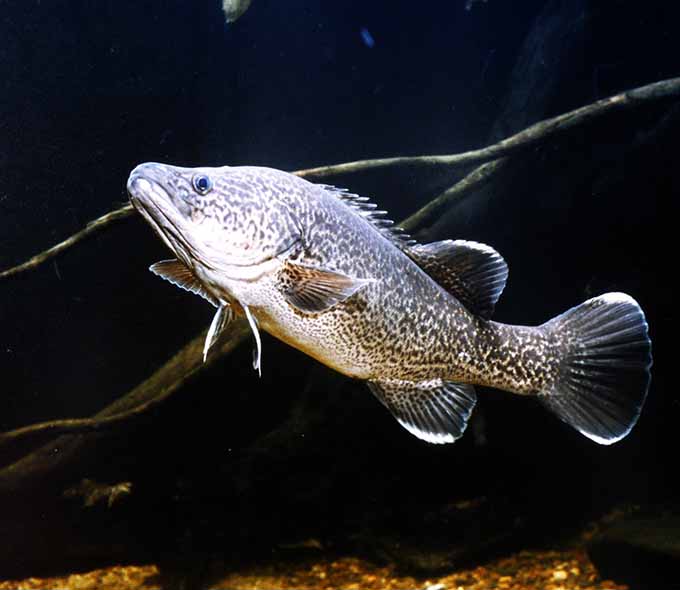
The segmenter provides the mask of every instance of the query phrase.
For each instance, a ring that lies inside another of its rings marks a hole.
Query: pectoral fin
[[[437,444],[450,443],[461,437],[466,427],[468,419],[476,402],[476,395],[473,386],[437,379],[419,382],[392,379],[377,381],[369,381],[368,386],[377,398],[386,406],[401,425],[418,438],[427,442]]]
[[[177,259],[165,260],[155,263],[149,267],[150,271],[160,277],[185,290],[201,296],[215,306],[219,308],[219,302],[211,295],[207,291],[195,276],[190,269]]]
[[[326,270],[295,263],[287,262],[278,273],[278,287],[283,294],[289,304],[300,311],[307,313],[320,313],[347,299],[363,287],[372,281],[372,279],[356,279],[334,271]]]
[[[220,334],[234,318],[234,313],[232,307],[227,303],[225,303],[220,305],[212,321],[205,340],[203,352],[203,361],[206,361],[209,350],[217,340]]]

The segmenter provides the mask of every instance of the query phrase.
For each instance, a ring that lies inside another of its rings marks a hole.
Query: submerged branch
[[[459,202],[466,196],[486,185],[510,160],[509,158],[500,158],[500,159],[482,164],[455,184],[441,193],[399,225],[408,232],[414,233],[432,219],[445,208],[449,206],[455,201]]]
[[[101,418],[60,419],[33,424],[0,434],[0,449],[6,444],[38,435],[58,435],[66,433],[70,434],[100,431],[131,419],[147,411],[164,400],[172,392],[168,390],[163,392],[156,397],[135,407],[128,411]]]
[[[33,269],[38,266],[61,253],[86,238],[119,220],[130,216],[133,212],[133,208],[131,204],[127,204],[122,207],[112,211],[88,223],[84,229],[74,234],[68,238],[44,251],[39,253],[23,263],[8,269],[0,272],[0,279],[6,278],[27,270]]]
[[[8,443],[38,435],[58,435],[66,433],[70,434],[100,431],[117,426],[153,409],[167,398],[198,370],[203,368],[202,353],[205,337],[205,331],[190,342],[169,361],[154,373],[152,377],[141,384],[124,397],[128,401],[122,404],[115,402],[92,418],[54,420],[34,424],[0,434],[0,448]],[[206,361],[207,366],[213,364],[216,358],[231,351],[248,332],[245,322],[233,326],[229,334],[218,347],[217,354],[213,352]]]
[[[594,118],[618,109],[635,106],[651,101],[680,95],[680,78],[672,78],[623,92],[553,118],[541,121],[514,135],[488,147],[453,155],[433,155],[363,160],[294,171],[293,174],[313,180],[329,176],[377,169],[399,165],[424,166],[459,166],[495,160],[528,148],[552,138],[557,134],[569,130]],[[40,253],[23,263],[0,272],[0,280],[38,266],[91,235],[132,214],[133,208],[128,204],[89,223],[86,228],[47,250]],[[443,205],[471,190],[486,178],[491,169],[481,166],[465,178],[466,183],[447,196],[440,195],[438,203],[422,215],[429,217]]]
[[[508,155],[550,139],[556,134],[569,130],[591,119],[616,109],[638,105],[643,102],[664,98],[680,94],[680,78],[673,78],[623,92],[550,119],[543,120],[510,137],[488,147],[452,155],[435,155],[364,160],[301,170],[296,173],[307,178],[312,178],[371,170],[398,165],[441,166],[458,166],[484,162]]]
[[[59,420],[35,424],[2,434],[0,438],[0,443],[16,443],[21,440],[42,434],[62,434],[58,438],[26,455],[12,464],[0,469],[0,492],[11,492],[30,484],[72,461],[87,439],[77,434],[101,432],[127,422],[160,405],[183,385],[225,355],[229,354],[250,332],[246,322],[236,321],[230,328],[230,333],[218,343],[204,364],[202,350],[207,330],[192,340],[162,366],[149,378],[115,401],[91,418],[71,420]]]

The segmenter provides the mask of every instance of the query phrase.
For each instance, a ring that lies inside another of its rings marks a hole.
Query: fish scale
[[[473,385],[484,385],[535,397],[558,417],[598,443],[611,444],[629,433],[640,414],[650,381],[651,347],[644,314],[632,297],[621,293],[608,293],[592,299],[537,327],[502,324],[489,319],[507,280],[507,264],[492,247],[471,241],[451,240],[421,245],[399,231],[369,199],[326,185],[317,185],[283,171],[260,167],[185,168],[149,162],[134,169],[127,183],[131,202],[176,255],[176,259],[152,265],[153,272],[219,306],[203,351],[207,355],[234,313],[246,315],[256,340],[255,367],[261,370],[260,328],[347,376],[367,381],[371,391],[409,432],[430,443],[452,442],[462,435],[477,399]]]

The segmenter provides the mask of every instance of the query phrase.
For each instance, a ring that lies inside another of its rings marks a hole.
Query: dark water
[[[465,439],[444,448],[427,446],[403,431],[361,385],[336,376],[299,353],[265,335],[262,379],[251,370],[249,347],[242,347],[145,418],[89,443],[94,452],[60,472],[5,493],[0,524],[13,534],[25,557],[0,553],[0,574],[69,566],[70,561],[106,562],[113,536],[116,560],[154,559],[183,564],[195,555],[263,556],[279,544],[309,538],[369,554],[386,539],[429,540],[433,552],[479,540],[491,530],[508,533],[512,547],[552,544],[616,506],[638,506],[652,512],[675,505],[679,410],[674,369],[677,327],[674,286],[680,123],[678,96],[607,116],[517,156],[511,172],[430,227],[427,239],[464,238],[492,244],[510,264],[510,279],[494,317],[501,322],[536,325],[593,295],[613,290],[631,293],[646,311],[654,346],[653,382],[640,422],[628,438],[613,447],[599,447],[546,414],[536,403],[482,388],[478,415]],[[481,147],[536,122],[627,89],[680,75],[679,9],[671,2],[481,1],[467,11],[463,0],[442,3],[256,0],[240,21],[226,26],[217,0],[110,2],[8,0],[0,4],[0,265],[6,268],[63,239],[126,200],[125,181],[134,165],[149,160],[188,165],[265,165],[288,170],[373,157],[459,152]],[[127,392],[209,324],[213,308],[153,277],[146,268],[168,254],[140,219],[132,217],[30,273],[0,282],[0,429],[7,430],[43,420],[89,416]],[[458,179],[461,171],[397,168],[326,179],[372,197],[396,219],[404,218]],[[111,510],[82,512],[59,494],[85,477],[108,483],[132,481],[134,493]],[[441,516],[453,501],[485,497],[484,529]],[[39,540],[47,530],[87,549],[46,555]],[[5,465],[30,449],[5,448]]]

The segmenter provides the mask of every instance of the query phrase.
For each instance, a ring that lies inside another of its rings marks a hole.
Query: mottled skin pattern
[[[132,202],[217,300],[247,305],[263,329],[345,375],[366,380],[399,380],[418,382],[438,378],[493,387],[522,394],[538,393],[552,383],[559,375],[561,352],[572,345],[569,334],[555,334],[539,328],[504,325],[476,317],[416,265],[403,251],[406,246],[382,231],[336,192],[281,171],[259,167],[183,168],[148,163],[135,169],[129,183]],[[280,272],[287,261],[342,273],[352,278],[372,280],[347,300],[322,313],[305,313],[293,308],[282,295],[281,287],[291,277]],[[197,173],[209,174],[214,186],[203,196],[191,184]],[[164,200],[161,216],[143,196],[148,190],[155,191],[155,201]]]

